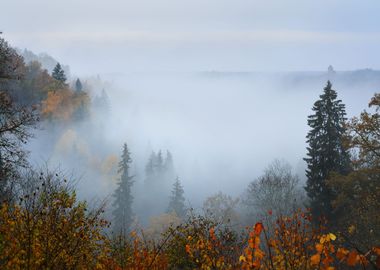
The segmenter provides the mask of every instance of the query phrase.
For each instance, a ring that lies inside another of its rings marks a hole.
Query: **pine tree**
[[[63,69],[62,68],[60,64],[61,63],[57,63],[53,70],[52,75],[52,77],[58,81],[63,82],[61,83],[65,83],[67,79]]]
[[[114,230],[116,234],[126,235],[129,231],[134,218],[134,214],[132,210],[133,197],[131,193],[131,189],[133,184],[133,176],[130,176],[129,171],[132,160],[128,149],[127,144],[124,144],[120,163],[118,171],[121,175],[119,183],[118,181],[118,186],[114,193],[115,200],[113,204],[115,208],[113,212],[114,218]]]
[[[167,211],[168,213],[173,212],[175,212],[178,216],[182,218],[186,215],[184,192],[183,188],[178,177],[177,177],[174,184],[173,185],[172,195],[170,197],[169,205]]]
[[[334,198],[334,194],[327,184],[326,180],[333,171],[342,174],[347,174],[350,169],[350,162],[349,155],[343,145],[342,139],[345,132],[344,123],[346,114],[344,105],[341,100],[337,100],[337,92],[331,88],[332,84],[328,81],[323,93],[320,97],[314,104],[313,108],[314,114],[308,117],[308,124],[311,128],[307,136],[307,142],[309,145],[307,148],[307,158],[303,159],[307,162],[307,168],[306,172],[307,180],[307,184],[305,188],[310,201],[310,205],[312,212],[315,216],[323,216],[330,219],[333,211],[331,203]]]
[[[78,92],[81,92],[83,88],[82,84],[79,78],[76,80],[75,86],[75,90]]]
[[[160,149],[156,157],[154,164],[155,169],[157,173],[160,177],[164,170],[163,165],[164,165],[163,162],[162,152]]]
[[[167,150],[166,156],[164,164],[164,169],[168,175],[172,175],[170,174],[174,173],[173,157],[170,151]]]
[[[145,171],[146,177],[145,182],[146,184],[150,184],[152,181],[154,177],[155,169],[154,164],[156,159],[156,155],[154,151],[153,150],[150,156],[147,165],[146,163]]]

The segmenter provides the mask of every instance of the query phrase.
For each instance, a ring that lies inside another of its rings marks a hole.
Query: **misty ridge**
[[[22,266],[35,264],[30,269],[112,269],[132,269],[142,261],[141,269],[255,269],[267,260],[284,262],[283,251],[288,250],[301,257],[308,269],[328,269],[343,262],[353,267],[378,266],[379,223],[375,213],[379,202],[378,191],[379,97],[380,71],[369,69],[340,71],[327,64],[325,71],[275,72],[178,71],[109,73],[80,76],[72,73],[70,65],[61,63],[46,53],[38,54],[26,49],[15,49],[1,38],[0,48],[1,124],[0,142],[1,193],[2,203],[0,233],[8,243],[14,230],[26,241],[29,251],[18,253],[4,244],[4,250],[19,260]],[[80,258],[69,252],[63,255],[57,251],[57,259],[47,259],[56,248],[49,241],[50,236],[57,242],[67,240],[67,250],[81,248]],[[282,229],[285,235],[295,235],[300,246],[276,246],[275,241]],[[358,210],[358,220],[348,217],[347,208]],[[272,247],[276,247],[278,258],[266,257]],[[339,241],[340,253],[336,253],[333,244],[338,235]],[[314,244],[305,245],[306,238],[317,242],[314,255]],[[84,267],[89,257],[93,258],[94,266]],[[230,245],[234,248],[234,252],[223,250]],[[303,246],[306,255],[296,253]],[[355,243],[346,242],[346,233]],[[301,227],[309,234],[301,235]],[[38,250],[46,243],[43,253]],[[312,268],[319,264],[326,268]],[[108,268],[96,268],[108,264]]]

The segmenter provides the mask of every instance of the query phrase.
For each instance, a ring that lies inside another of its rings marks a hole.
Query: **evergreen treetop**
[[[57,63],[53,70],[52,75],[53,78],[63,83],[65,83],[67,79],[63,69],[62,68],[60,64],[61,63]]]
[[[173,185],[172,195],[170,197],[169,205],[167,211],[169,213],[171,212],[175,212],[179,217],[183,217],[186,215],[186,211],[184,194],[184,190],[182,186],[178,177],[177,177]]]
[[[158,153],[157,153],[154,165],[157,172],[160,173],[163,171],[163,161],[162,152],[160,149]]]
[[[155,170],[154,165],[156,159],[156,155],[154,151],[153,150],[150,156],[147,165],[146,163],[145,171],[147,179],[151,178],[151,176],[152,178]]]
[[[78,78],[75,83],[75,89],[77,92],[81,92],[83,88],[83,86],[79,78]]]
[[[167,150],[166,156],[164,164],[164,167],[167,172],[171,172],[174,171],[173,158],[173,157],[170,151]]]

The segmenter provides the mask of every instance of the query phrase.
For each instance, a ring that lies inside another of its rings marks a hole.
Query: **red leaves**
[[[255,224],[254,229],[255,234],[258,236],[260,235],[263,229],[263,224],[260,222],[259,222]]]

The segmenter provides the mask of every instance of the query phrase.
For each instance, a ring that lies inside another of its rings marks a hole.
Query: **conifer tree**
[[[65,83],[67,79],[63,69],[62,68],[60,64],[61,63],[57,63],[53,70],[52,75],[52,77],[58,81],[63,82],[61,83]]]
[[[170,151],[167,150],[166,156],[164,164],[164,168],[167,174],[171,176],[174,172],[173,157]]]
[[[162,152],[160,149],[159,152],[157,154],[154,165],[155,167],[155,169],[157,173],[160,177],[164,170],[163,165],[164,165],[163,162]]]
[[[173,212],[174,212],[180,217],[184,217],[186,214],[184,191],[182,186],[178,177],[177,177],[174,184],[173,185],[172,195],[170,197],[169,205],[167,211],[168,213]]]
[[[130,228],[134,218],[134,214],[132,210],[133,197],[131,193],[131,189],[133,184],[133,176],[130,176],[129,170],[130,168],[130,163],[132,162],[131,155],[128,149],[127,144],[124,144],[121,159],[119,163],[119,167],[118,171],[121,175],[117,188],[114,193],[115,200],[113,205],[115,207],[113,212],[114,218],[114,232],[118,234],[125,235],[130,231]]]
[[[345,106],[342,101],[337,99],[337,92],[331,88],[332,84],[328,81],[323,93],[318,100],[314,104],[313,109],[314,113],[308,117],[308,124],[311,128],[307,135],[308,151],[306,160],[307,164],[307,171],[306,169],[307,183],[305,188],[310,201],[310,206],[312,211],[315,216],[323,216],[331,220],[333,210],[331,203],[334,198],[334,194],[327,184],[327,179],[332,172],[336,172],[342,174],[347,174],[350,169],[350,162],[349,155],[343,144],[343,136],[345,132],[344,124],[346,112],[345,111]]]
[[[146,163],[145,172],[146,177],[145,182],[146,184],[150,184],[152,181],[154,177],[155,169],[154,164],[156,159],[156,155],[154,151],[153,150],[150,156],[147,165]]]
[[[75,83],[75,89],[77,92],[81,92],[83,88],[82,84],[79,78],[78,78]]]

